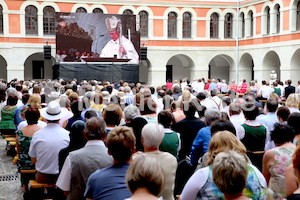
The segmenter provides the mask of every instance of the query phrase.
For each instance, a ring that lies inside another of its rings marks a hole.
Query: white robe
[[[127,37],[122,36],[120,41],[120,37],[117,41],[111,40],[109,41],[102,50],[100,57],[114,57],[114,55],[117,55],[117,58],[120,59],[131,59],[128,63],[138,64],[139,60],[139,56],[134,46],[131,41],[126,38]],[[121,44],[125,49],[127,53],[128,54],[122,54],[119,50]]]

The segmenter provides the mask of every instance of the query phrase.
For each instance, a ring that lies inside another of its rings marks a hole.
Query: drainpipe
[[[240,22],[239,17],[239,8],[240,0],[237,0],[237,10],[236,25],[236,59],[235,74],[235,80],[238,85],[239,82],[238,77],[239,61],[239,20]]]

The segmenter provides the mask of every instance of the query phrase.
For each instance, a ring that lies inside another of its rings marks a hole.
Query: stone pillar
[[[219,27],[218,32],[219,30],[219,38],[222,39],[224,38],[224,17],[221,18],[221,16],[219,22]]]

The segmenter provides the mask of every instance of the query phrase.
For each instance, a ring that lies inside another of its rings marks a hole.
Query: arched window
[[[279,4],[276,4],[275,7],[276,22],[276,33],[279,33],[280,31],[280,8]]]
[[[123,11],[123,14],[128,15],[133,15],[133,11],[129,9],[127,9]]]
[[[143,37],[148,37],[148,13],[145,11],[141,11],[139,12],[140,22],[140,36]]]
[[[95,10],[94,8],[92,12],[95,13],[102,13],[103,15],[103,10],[99,8],[95,8]]]
[[[249,29],[249,34],[250,32],[249,36],[253,36],[254,32],[254,22],[253,13],[251,10],[249,13],[250,24]]]
[[[233,21],[233,17],[231,13],[227,13],[225,16],[224,25],[224,37],[227,38],[232,38],[232,31]]]
[[[30,5],[25,8],[25,24],[26,34],[32,34],[37,35],[38,33],[38,21],[37,8],[34,6]]]
[[[296,16],[296,30],[300,30],[300,0],[297,5],[297,10],[296,13],[297,11]]]
[[[3,31],[3,8],[0,4],[0,32],[2,35]]]
[[[184,14],[183,12],[183,32],[182,34],[183,38],[191,38],[191,20],[192,22],[191,18],[191,14],[189,12],[185,12]]]
[[[174,12],[170,12],[168,15],[168,37],[171,38],[176,38],[177,36],[177,14]]]
[[[55,33],[55,12],[54,8],[50,6],[46,6],[43,10],[43,26],[44,34],[47,35],[54,35]]]
[[[241,32],[241,37],[245,37],[245,17],[244,13],[242,13],[240,14],[241,26],[241,30],[240,28]]]
[[[81,7],[80,7],[76,9],[76,13],[87,13],[87,10],[85,8]]]
[[[210,38],[217,38],[219,37],[218,33],[219,23],[219,15],[217,13],[213,13],[210,18]]]
[[[266,7],[266,33],[269,34],[270,34],[270,8],[268,7]]]

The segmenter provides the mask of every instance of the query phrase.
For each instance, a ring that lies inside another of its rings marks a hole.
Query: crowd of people
[[[2,135],[17,135],[17,164],[19,169],[36,169],[35,175],[21,174],[21,180],[24,190],[24,199],[30,199],[28,183],[31,178],[38,182],[56,184],[58,193],[64,193],[59,198],[74,199],[114,199],[119,200],[156,199],[173,200],[179,198],[183,200],[208,199],[251,199],[255,200],[292,199],[299,199],[300,161],[300,148],[298,144],[300,140],[300,102],[299,85],[296,89],[288,79],[285,84],[276,80],[270,85],[265,79],[260,84],[255,81],[248,82],[243,78],[237,85],[234,80],[230,85],[224,80],[210,80],[200,79],[189,82],[187,78],[173,82],[168,80],[166,84],[155,88],[141,83],[128,83],[122,80],[112,83],[94,80],[70,81],[58,80],[28,81],[13,80],[9,82],[1,81],[0,86],[1,116],[0,129]],[[10,154],[14,156],[13,149],[8,149]]]

